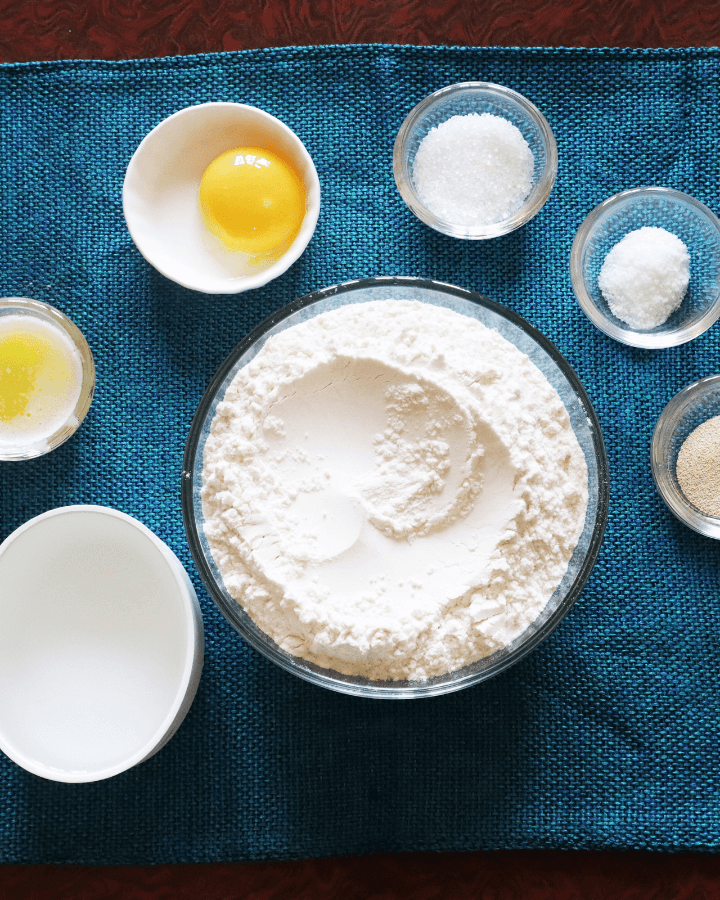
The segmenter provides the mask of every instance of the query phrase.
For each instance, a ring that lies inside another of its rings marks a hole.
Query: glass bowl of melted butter
[[[54,307],[29,298],[0,298],[0,454],[0,460],[20,460],[34,458],[49,452],[67,440],[80,426],[91,404],[95,383],[95,372],[92,354],[84,336],[71,320]]]
[[[184,287],[209,294],[233,294],[260,287],[285,272],[302,254],[314,233],[320,209],[320,185],[314,163],[299,137],[281,121],[260,109],[237,103],[213,102],[182,109],[158,124],[141,142],[128,165],[123,188],[123,208],[128,229],[140,253],[159,272]]]

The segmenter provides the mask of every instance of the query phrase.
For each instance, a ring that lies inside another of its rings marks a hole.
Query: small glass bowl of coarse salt
[[[394,145],[393,160],[394,177],[400,194],[413,213],[427,225],[448,236],[476,240],[497,237],[515,230],[535,216],[545,203],[553,187],[557,170],[557,146],[551,129],[542,113],[522,95],[506,87],[484,82],[467,82],[446,87],[433,93],[413,108],[401,126]]]
[[[712,211],[689,195],[665,187],[643,187],[616,194],[597,206],[584,220],[573,242],[570,259],[570,275],[575,296],[586,315],[604,333],[625,344],[645,348],[664,348],[683,344],[705,332],[720,316],[720,222]]]
[[[672,513],[684,524],[699,533],[720,540],[720,375],[712,375],[687,386],[671,399],[658,419],[651,445],[651,462],[652,472],[658,492]]]

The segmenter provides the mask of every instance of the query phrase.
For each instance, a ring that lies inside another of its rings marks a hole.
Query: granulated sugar
[[[534,156],[527,142],[517,127],[504,118],[487,113],[454,116],[432,129],[421,142],[416,154],[413,169],[414,185],[423,204],[439,218],[457,225],[470,226],[487,225],[507,219],[522,206],[532,187],[534,170]]]
[[[202,495],[206,537],[228,592],[281,648],[320,666],[373,679],[422,679],[455,670],[506,645],[536,620],[563,577],[584,524],[588,493],[586,462],[559,395],[527,357],[492,329],[450,310],[414,301],[384,301],[347,305],[276,334],[234,378],[216,412],[205,448]]]
[[[651,329],[663,323],[680,306],[688,288],[690,259],[687,247],[681,239],[664,229],[657,227],[642,227],[627,234],[609,251],[601,268],[598,281],[599,287],[612,312],[617,318],[636,329]]]

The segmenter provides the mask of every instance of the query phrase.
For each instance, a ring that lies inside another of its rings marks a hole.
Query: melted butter
[[[0,318],[0,437],[6,440],[31,442],[54,433],[71,416],[80,393],[82,378],[82,367],[77,353],[67,337],[54,326],[36,319],[19,315]]]

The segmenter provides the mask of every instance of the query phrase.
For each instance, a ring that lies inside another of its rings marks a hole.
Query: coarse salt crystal
[[[599,274],[598,285],[613,314],[622,321],[636,329],[651,329],[663,323],[680,306],[688,288],[690,259],[687,247],[680,238],[660,227],[646,226],[626,234],[607,254]]]
[[[507,219],[519,209],[531,191],[534,172],[534,156],[527,142],[518,128],[506,119],[487,113],[456,115],[431,129],[418,148],[413,167],[413,182],[423,204],[439,218],[457,225],[472,226],[487,225]]]

